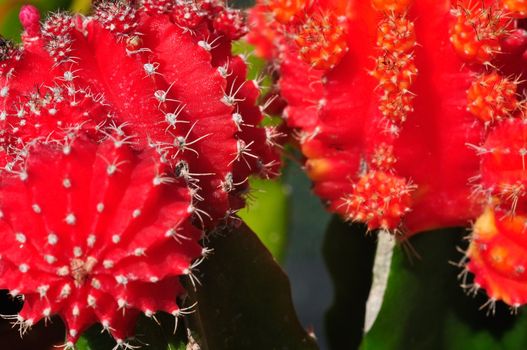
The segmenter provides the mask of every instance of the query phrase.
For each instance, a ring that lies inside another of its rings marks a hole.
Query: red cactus
[[[525,292],[520,298],[516,292],[524,287],[522,278],[510,274],[523,266],[515,255],[525,241],[500,237],[519,230],[522,225],[510,226],[508,221],[519,223],[526,214],[526,189],[525,156],[527,152],[523,95],[525,86],[520,76],[525,65],[526,35],[520,22],[524,12],[522,1],[374,0],[345,2],[321,0],[294,6],[303,10],[287,16],[296,19],[276,28],[273,34],[278,45],[272,51],[280,68],[280,86],[282,95],[288,103],[284,116],[290,126],[297,128],[308,174],[315,183],[314,191],[325,200],[330,210],[339,213],[347,220],[365,222],[371,230],[378,228],[402,232],[402,239],[431,228],[466,224],[484,212],[474,231],[497,233],[493,236],[475,233],[468,255],[471,261],[465,268],[477,274],[476,281],[491,297],[513,304],[526,302]],[[320,65],[302,55],[326,44],[320,36],[316,44],[290,39],[321,14],[340,19],[346,29],[342,39],[345,54],[333,56],[334,64]],[[501,267],[484,257],[499,240],[511,252],[510,259]],[[276,4],[267,7],[267,19],[276,16]],[[251,34],[250,38],[257,46],[262,40],[261,36]],[[489,224],[489,213],[497,213],[493,226]]]
[[[70,16],[59,12],[39,24],[39,13],[31,5],[22,9],[20,18],[24,28],[22,47],[0,41],[0,195],[0,234],[4,243],[0,248],[2,274],[0,288],[9,289],[13,295],[24,295],[24,309],[14,319],[24,330],[41,319],[60,314],[68,326],[68,346],[72,346],[83,330],[94,322],[101,322],[124,348],[124,339],[133,333],[133,322],[140,312],[150,315],[158,309],[180,315],[174,298],[183,291],[176,277],[191,273],[192,261],[204,252],[198,243],[202,231],[228,219],[242,206],[249,175],[272,176],[279,166],[272,133],[259,125],[263,117],[255,102],[259,96],[258,83],[246,80],[246,66],[242,58],[231,54],[231,39],[243,36],[244,25],[238,13],[219,2],[186,3],[164,0],[98,1],[91,16]]]
[[[71,348],[82,332],[94,322],[101,322],[120,345],[130,335],[139,312],[150,315],[161,309],[177,316],[180,311],[173,296],[183,293],[177,276],[192,273],[192,259],[201,256],[202,249],[198,242],[202,234],[190,224],[191,192],[184,181],[169,176],[168,166],[159,161],[154,150],[139,152],[122,143],[127,137],[113,136],[100,143],[89,140],[82,134],[66,140],[63,144],[34,141],[28,145],[15,164],[1,176],[0,199],[1,276],[0,285],[9,287],[12,296],[24,295],[24,306],[20,314],[14,317],[23,332],[42,319],[58,313],[68,326],[67,343]]]

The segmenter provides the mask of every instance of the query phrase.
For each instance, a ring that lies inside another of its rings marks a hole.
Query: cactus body
[[[98,143],[80,135],[67,145],[36,142],[27,147],[27,156],[18,160],[9,173],[3,172],[0,190],[2,275],[0,285],[9,287],[12,296],[24,295],[24,306],[19,315],[14,316],[23,333],[39,321],[57,314],[64,320],[68,330],[66,344],[71,346],[91,323],[98,322],[121,344],[133,333],[135,321],[141,311],[151,316],[160,309],[178,316],[179,310],[174,297],[183,292],[177,276],[191,273],[193,259],[201,256],[202,249],[198,242],[202,233],[190,224],[191,191],[184,181],[168,177],[169,167],[159,161],[154,150],[139,152],[119,143],[120,138],[110,139]]]
[[[326,202],[329,209],[348,220],[364,222],[371,229],[383,229],[401,233],[403,239],[416,233],[435,228],[464,225],[478,218],[464,268],[476,274],[476,286],[485,288],[492,300],[502,300],[514,306],[525,303],[521,273],[525,267],[518,254],[525,242],[517,239],[526,208],[525,133],[524,83],[521,78],[525,67],[526,32],[522,29],[525,13],[522,1],[374,1],[317,1],[301,8],[306,15],[288,16],[296,19],[276,28],[272,35],[281,37],[272,41],[279,44],[270,51],[280,68],[280,90],[288,104],[284,116],[290,126],[297,129],[308,175],[314,182],[314,191]],[[305,48],[298,46],[298,33],[313,15],[339,19],[344,25],[344,54],[332,56],[332,63],[323,65],[305,53],[321,47],[329,47],[321,37],[316,46],[300,41]],[[262,2],[252,15],[256,23],[277,13],[276,4]],[[249,36],[255,44],[269,47],[269,39],[259,33]]]
[[[227,223],[243,205],[250,175],[269,177],[276,174],[279,164],[274,133],[260,126],[262,115],[256,103],[259,93],[258,82],[246,80],[246,66],[241,56],[231,55],[231,41],[245,34],[246,28],[241,14],[219,2],[200,1],[193,3],[165,0],[138,1],[98,1],[89,17],[56,13],[40,23],[39,12],[32,5],[21,8],[20,19],[25,29],[20,47],[6,41],[0,41],[0,232],[2,238],[0,287],[24,298],[24,310],[13,318],[23,332],[40,320],[59,313],[68,328],[66,347],[71,347],[88,325],[99,322],[112,334],[121,348],[127,348],[126,338],[132,336],[136,317],[142,312],[149,316],[160,310],[179,316],[185,312],[176,305],[176,296],[184,293],[177,276],[188,275],[193,279],[192,270],[207,251],[197,242],[216,225]]]

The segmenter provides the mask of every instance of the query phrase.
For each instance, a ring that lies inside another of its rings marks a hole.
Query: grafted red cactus
[[[171,177],[168,165],[160,162],[154,150],[134,151],[125,141],[127,136],[111,135],[100,144],[91,140],[84,135],[68,136],[64,143],[32,141],[9,170],[2,173],[0,190],[1,286],[10,288],[11,296],[23,295],[24,306],[19,315],[13,316],[22,333],[41,320],[59,314],[68,328],[66,345],[71,348],[82,332],[94,322],[100,322],[121,345],[132,334],[137,317],[141,311],[150,316],[160,309],[177,316],[181,313],[174,297],[183,292],[178,276],[192,273],[192,259],[201,256],[202,249],[198,242],[202,233],[190,224],[191,191],[183,180]]]
[[[125,338],[133,334],[134,321],[141,311],[148,316],[159,310],[181,315],[175,297],[184,292],[178,281],[178,275],[192,275],[193,261],[207,252],[198,243],[204,231],[228,220],[243,204],[249,176],[273,177],[279,165],[273,133],[260,126],[262,115],[256,101],[259,96],[259,85],[246,79],[246,66],[242,58],[231,54],[231,40],[243,35],[245,28],[241,14],[216,1],[183,2],[167,0],[123,1],[98,1],[91,16],[55,14],[39,24],[40,16],[33,6],[22,7],[20,18],[25,29],[21,48],[4,40],[0,40],[0,234],[3,243],[0,247],[0,289],[11,289],[11,295],[24,295],[24,309],[14,318],[23,331],[40,320],[59,313],[68,327],[68,348],[72,346],[83,330],[98,321],[116,338],[118,347],[126,347]]]
[[[387,1],[333,1],[320,0],[311,4],[303,16],[296,14],[289,17],[304,18],[275,28],[273,41],[279,44],[272,50],[281,74],[279,84],[282,95],[288,103],[284,116],[290,126],[297,128],[308,174],[314,182],[314,191],[326,201],[328,208],[349,220],[365,222],[370,229],[384,229],[402,232],[402,238],[433,228],[468,224],[470,220],[481,216],[476,225],[473,241],[467,253],[470,262],[465,268],[476,273],[476,284],[486,289],[490,297],[513,305],[526,303],[525,282],[513,273],[524,270],[518,251],[525,249],[525,242],[516,238],[527,209],[525,159],[527,148],[525,137],[524,83],[521,76],[524,70],[526,44],[521,1],[443,1],[421,0]],[[313,46],[301,48],[291,39],[310,17],[320,13],[329,14],[341,20],[347,29],[344,38],[348,51],[333,65],[308,65],[300,57]],[[261,4],[253,18],[272,18],[273,9]],[[250,35],[252,43],[270,45],[261,35]],[[499,242],[502,246],[494,256],[491,249]],[[514,232],[514,239],[504,238]]]

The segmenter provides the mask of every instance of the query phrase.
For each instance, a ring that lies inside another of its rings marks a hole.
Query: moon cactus
[[[525,262],[522,257],[526,193],[525,85],[522,79],[527,47],[524,25],[525,9],[522,1],[441,1],[421,0],[322,1],[296,2],[274,1],[262,2],[252,13],[254,27],[267,20],[272,31],[250,33],[250,39],[263,53],[274,58],[280,71],[279,87],[288,105],[283,116],[288,124],[297,130],[307,173],[314,183],[314,191],[325,201],[329,210],[339,214],[346,220],[364,222],[370,230],[379,229],[395,232],[401,240],[429,229],[452,226],[463,226],[476,219],[464,267],[476,275],[472,289],[484,288],[492,301],[501,300],[515,307],[525,303]],[[309,34],[315,23],[325,30],[317,30],[315,35]]]
[[[12,296],[24,296],[24,306],[19,315],[11,316],[23,333],[39,320],[59,314],[67,325],[67,347],[72,348],[82,332],[93,323],[100,322],[116,339],[118,347],[127,348],[126,338],[133,335],[135,320],[141,312],[151,317],[156,311],[165,311],[177,316],[185,312],[176,305],[175,296],[185,293],[177,278],[183,275],[192,276],[192,270],[208,251],[198,243],[206,231],[226,222],[243,206],[250,175],[269,177],[277,173],[279,165],[273,133],[260,126],[262,114],[256,103],[260,89],[256,82],[246,80],[246,66],[242,57],[231,54],[231,41],[245,34],[246,28],[240,13],[217,1],[192,3],[161,0],[138,1],[98,1],[90,16],[57,13],[40,22],[40,13],[32,6],[23,7],[19,16],[24,29],[21,47],[2,39],[0,45],[0,234],[3,243],[0,248],[0,288],[9,289]]]

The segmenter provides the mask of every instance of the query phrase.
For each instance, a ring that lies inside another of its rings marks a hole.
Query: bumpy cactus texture
[[[370,229],[381,229],[397,233],[402,240],[416,233],[435,228],[464,225],[476,220],[467,255],[463,261],[463,285],[471,290],[485,289],[492,303],[499,299],[515,307],[527,302],[525,264],[522,254],[526,243],[523,238],[526,195],[526,128],[523,73],[526,57],[527,33],[524,29],[525,6],[523,1],[449,1],[416,0],[322,1],[277,1],[261,2],[251,15],[254,29],[249,38],[266,58],[274,58],[280,73],[279,88],[288,104],[284,116],[290,126],[297,130],[307,172],[314,183],[314,191],[326,202],[329,209],[350,221],[365,222]],[[464,277],[469,270],[476,275],[472,285]],[[265,22],[270,22],[265,32],[257,29]]]
[[[23,333],[38,321],[59,313],[67,327],[67,347],[71,347],[87,327],[98,321],[115,337],[118,347],[127,348],[126,338],[133,335],[135,320],[141,311],[148,316],[162,310],[179,317],[183,312],[176,303],[176,297],[185,292],[178,281],[178,276],[187,275],[193,280],[192,270],[207,252],[198,242],[214,225],[227,223],[243,205],[250,175],[268,177],[276,174],[280,162],[275,147],[275,133],[259,126],[263,116],[256,102],[259,96],[258,82],[246,80],[246,66],[242,57],[231,55],[231,42],[247,32],[242,13],[216,1],[97,1],[90,16],[57,13],[41,22],[39,12],[32,6],[23,7],[19,16],[24,29],[21,47],[1,39],[0,44],[0,204],[0,287],[24,298],[24,309],[12,317]]]

